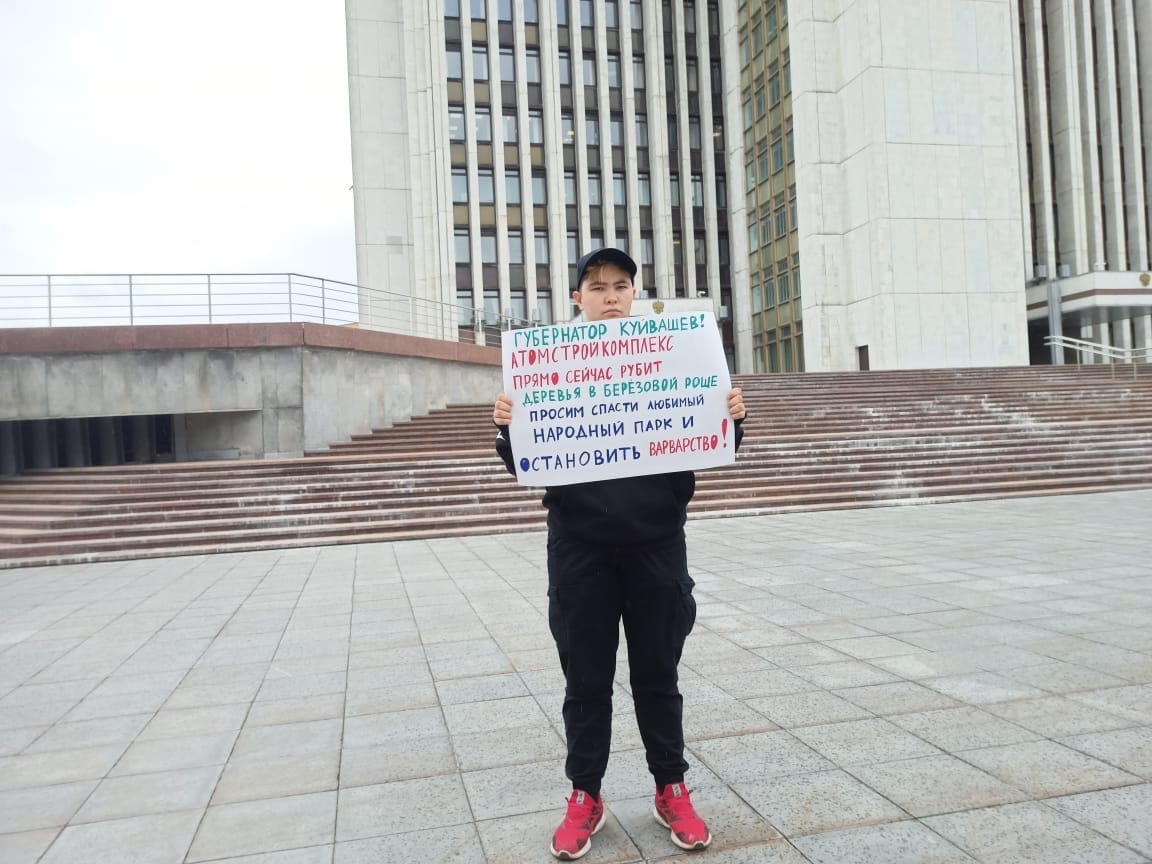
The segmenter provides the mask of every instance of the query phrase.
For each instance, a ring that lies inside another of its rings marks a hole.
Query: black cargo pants
[[[549,622],[567,684],[563,710],[568,752],[565,770],[574,787],[597,793],[608,762],[611,737],[612,691],[620,621],[624,623],[634,707],[649,766],[658,787],[682,780],[688,766],[684,758],[682,698],[678,689],[678,668],[685,640],[694,625],[696,614],[683,537],[654,548],[629,549],[548,538]]]

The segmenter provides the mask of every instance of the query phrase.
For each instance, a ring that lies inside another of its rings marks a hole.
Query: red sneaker
[[[691,802],[689,791],[683,783],[673,783],[667,785],[656,793],[653,813],[657,822],[664,827],[670,829],[670,836],[673,843],[684,850],[698,850],[706,848],[712,842],[712,837],[705,822],[697,815]]]
[[[601,830],[604,824],[604,808],[602,799],[578,789],[574,789],[569,799],[565,816],[553,835],[550,850],[553,856],[562,860],[575,860],[587,853],[591,847],[591,836]]]

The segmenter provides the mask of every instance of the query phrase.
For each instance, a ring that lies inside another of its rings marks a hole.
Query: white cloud
[[[63,0],[46,4],[2,4],[0,12],[0,166],[0,273],[292,271],[355,282],[354,245],[343,4],[282,0],[207,0],[178,6],[138,0]]]

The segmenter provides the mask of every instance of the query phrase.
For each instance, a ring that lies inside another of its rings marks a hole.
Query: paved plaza
[[[567,795],[560,724],[562,681],[547,625],[542,532],[36,568],[0,570],[0,860],[6,864],[160,864],[207,861],[258,864],[518,864],[551,860],[546,847]],[[610,815],[586,862],[688,861],[717,864],[956,864],[973,861],[1048,864],[1152,862],[1152,491],[693,521],[688,544],[700,613],[682,664],[692,794],[717,839],[706,853],[681,853],[650,817],[652,789],[631,710],[623,655],[618,669],[614,752],[603,788]]]

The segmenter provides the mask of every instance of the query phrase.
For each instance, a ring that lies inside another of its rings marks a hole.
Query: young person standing
[[[656,788],[653,815],[680,849],[705,849],[713,839],[706,824],[695,811],[686,785],[681,695],[678,689],[678,666],[685,641],[694,624],[696,609],[687,562],[684,528],[687,507],[696,486],[692,471],[675,472],[548,487],[542,501],[548,512],[548,573],[549,623],[566,681],[563,715],[568,753],[565,769],[573,787],[564,818],[552,837],[550,852],[562,861],[578,859],[590,850],[592,836],[604,826],[601,784],[608,761],[611,737],[612,689],[621,620],[625,630],[635,714]],[[573,299],[590,322],[629,316],[635,295],[636,262],[619,249],[607,248],[591,251],[579,260]],[[493,420],[499,431],[495,448],[510,472],[516,474],[508,429],[513,413],[512,399],[501,393],[494,406]],[[739,387],[727,394],[737,448],[743,436],[744,403]]]

